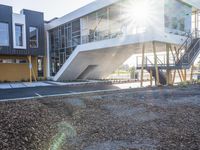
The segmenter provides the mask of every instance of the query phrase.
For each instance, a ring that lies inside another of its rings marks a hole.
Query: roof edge
[[[95,11],[110,5],[119,1],[121,0],[97,0],[95,1],[90,3],[70,13],[65,15],[62,17],[55,20],[54,20],[46,25],[46,29],[49,30],[50,30],[56,27],[57,26],[61,25],[65,23],[76,19],[82,17]]]

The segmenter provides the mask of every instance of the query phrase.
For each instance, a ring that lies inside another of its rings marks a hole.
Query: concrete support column
[[[50,59],[50,47],[49,43],[50,45],[49,40],[49,33],[50,32],[46,31],[46,47],[47,45],[46,49],[47,47],[46,55],[47,59],[46,57],[46,68],[45,72],[46,70],[47,79],[49,79],[51,75],[50,74],[50,62],[51,64]]]

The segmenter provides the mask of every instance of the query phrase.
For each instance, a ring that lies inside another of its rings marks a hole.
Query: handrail
[[[200,39],[195,43],[195,45],[192,47],[191,51],[186,56],[187,56],[187,62],[189,63],[189,60],[192,59],[192,57],[194,57],[194,55],[191,55],[192,53],[196,53],[200,49],[194,50],[199,43],[199,48],[200,48]],[[191,56],[193,56],[191,57]]]
[[[149,65],[153,65],[151,66],[155,65],[146,55],[144,59],[145,59],[144,67],[145,65],[147,67]],[[160,60],[158,56],[156,57],[157,59],[158,65],[160,66],[164,66],[167,64],[165,64]],[[138,56],[137,59],[137,66],[139,66],[138,60]],[[141,66],[141,65],[140,64],[140,66]]]
[[[183,49],[185,45],[187,45],[189,39],[192,39],[193,32],[192,34],[191,32],[185,41],[184,41],[178,49],[178,54],[182,48]],[[192,41],[193,40],[191,40],[191,41]]]
[[[153,65],[152,61],[146,56],[146,62],[148,59],[148,63],[149,61],[151,65]],[[146,64],[147,66],[147,61]]]
[[[198,38],[200,35],[200,31],[198,30],[193,31],[190,35],[189,33],[189,36],[180,47],[178,50],[178,55],[179,53],[181,58],[175,61],[177,62],[174,63],[179,64],[180,64],[181,60],[182,61],[187,57],[187,59],[189,59],[189,55],[194,51],[192,50],[196,47],[196,43],[197,45],[199,40],[197,41],[190,51],[188,51],[190,46],[193,44],[193,39]],[[182,50],[184,50],[184,52],[180,54],[181,49]],[[186,55],[187,53],[187,56],[184,56]],[[188,60],[187,60],[188,62],[190,61]]]
[[[195,30],[193,33],[195,38],[200,38],[200,30]]]
[[[95,32],[95,33],[94,35],[90,35],[92,34],[81,36],[82,40],[82,42],[81,40],[82,44],[86,44],[87,43],[99,41],[107,39],[111,39],[121,37],[123,36],[123,33],[122,32],[108,33],[110,32],[106,32],[110,30],[105,30],[105,31]]]
[[[191,46],[192,42],[193,39],[196,38],[200,38],[200,31],[198,30],[193,31],[192,33],[188,34],[188,36],[186,40],[185,39],[184,43],[182,43],[178,50],[178,52],[179,54],[181,50],[184,49],[186,49],[183,47],[187,47],[185,48],[187,49]]]
[[[157,61],[160,62],[161,65],[165,65],[164,64],[158,57],[159,56],[155,56],[157,57]]]

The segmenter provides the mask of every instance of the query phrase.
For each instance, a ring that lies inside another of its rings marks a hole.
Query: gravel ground
[[[47,98],[38,100],[28,101],[8,102],[0,103],[0,149],[3,150],[152,150],[156,149],[161,150],[200,150],[200,86],[194,85],[190,87],[146,89],[137,91],[133,90],[125,90],[120,92],[116,92],[100,94],[79,96],[68,98]]]

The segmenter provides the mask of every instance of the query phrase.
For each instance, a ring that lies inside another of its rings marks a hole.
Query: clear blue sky
[[[19,13],[23,8],[28,9],[44,12],[44,14],[45,20],[49,20],[55,17],[60,17],[66,14],[91,2],[95,0],[0,0],[0,4],[9,5],[13,7],[13,11],[16,13]]]

